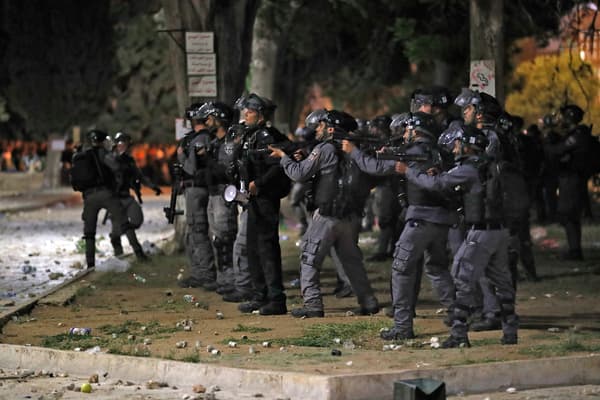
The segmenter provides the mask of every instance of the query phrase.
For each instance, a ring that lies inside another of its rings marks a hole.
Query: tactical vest
[[[314,201],[321,215],[339,218],[344,218],[353,215],[362,215],[364,205],[370,191],[370,187],[365,174],[361,171],[356,163],[338,149],[337,153],[338,161],[336,168],[331,171],[318,174],[315,180],[314,187]]]
[[[469,159],[465,160],[465,164],[473,165],[478,171],[481,184],[481,190],[476,190],[472,187],[463,194],[464,214],[466,225],[484,223],[504,223],[502,200],[502,193],[498,176],[494,176],[492,166],[497,164],[477,158],[478,159]]]

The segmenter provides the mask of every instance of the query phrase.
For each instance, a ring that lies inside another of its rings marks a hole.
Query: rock
[[[331,355],[334,356],[341,356],[342,354],[342,352],[338,349],[332,349],[331,351]]]
[[[88,378],[88,382],[91,383],[98,383],[99,379],[99,378],[98,374],[93,374]]]
[[[200,384],[199,384],[192,386],[192,391],[195,393],[205,393],[206,391],[206,387]]]

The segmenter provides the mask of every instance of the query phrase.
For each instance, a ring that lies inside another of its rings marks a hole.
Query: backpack
[[[69,172],[69,176],[72,188],[76,191],[82,192],[88,189],[102,185],[104,181],[96,153],[91,148],[84,151],[81,151],[74,154],[72,162],[72,166]]]
[[[485,206],[486,219],[493,220],[501,218],[505,220],[509,220],[520,219],[527,215],[530,207],[529,189],[522,171],[511,163],[504,161],[490,161],[485,169]]]

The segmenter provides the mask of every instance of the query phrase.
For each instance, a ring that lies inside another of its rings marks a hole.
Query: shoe
[[[501,329],[502,325],[500,320],[496,318],[485,318],[478,321],[476,321],[470,324],[469,329],[476,332],[485,331],[497,330]]]
[[[234,291],[227,293],[225,293],[222,297],[223,301],[228,302],[240,303],[250,301],[252,297],[249,293],[239,292],[241,291],[235,290]]]
[[[244,302],[238,305],[238,310],[243,313],[251,313],[258,310],[267,303],[263,301],[249,300],[251,301]]]
[[[214,281],[207,281],[203,283],[202,284],[201,286],[204,290],[209,291],[216,291],[218,287],[218,284]]]
[[[460,348],[471,347],[468,337],[456,337],[451,335],[451,336],[446,339],[441,345],[441,348]]]
[[[294,309],[291,311],[291,315],[296,318],[320,318],[324,317],[324,311],[322,310],[310,310],[303,307],[302,308],[298,308]]]
[[[402,332],[395,327],[391,328],[393,329],[387,329],[380,332],[380,335],[381,339],[390,341],[393,340],[399,341],[403,340],[407,340],[415,338],[415,337],[414,333],[410,332],[409,333],[403,332]]]
[[[339,299],[354,296],[354,294],[351,286],[347,285],[344,285],[340,290],[334,291],[335,297]]]
[[[236,289],[232,286],[220,286],[215,289],[216,293],[220,295],[224,295],[228,293],[232,292]]]
[[[373,262],[380,262],[384,261],[388,259],[388,255],[385,253],[375,253],[366,259],[366,261]]]
[[[287,314],[287,308],[285,302],[270,302],[266,304],[259,308],[259,314],[262,315],[280,315]]]
[[[514,345],[518,344],[518,336],[515,334],[509,334],[511,335],[506,334],[505,333],[501,339],[501,344],[504,345]]]
[[[182,288],[197,288],[202,287],[203,282],[194,278],[190,276],[191,277],[184,278],[177,282],[177,285]]]
[[[353,310],[353,311],[355,315],[361,315],[365,316],[377,314],[380,310],[380,309],[378,305],[373,305],[375,306],[362,306],[358,308]]]
[[[147,262],[151,259],[142,251],[140,251],[135,253],[136,257],[139,262]]]

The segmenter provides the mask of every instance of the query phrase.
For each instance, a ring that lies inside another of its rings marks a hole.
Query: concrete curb
[[[159,359],[101,354],[90,354],[35,347],[0,344],[0,367],[54,370],[71,374],[86,375],[108,372],[110,378],[142,382],[151,380],[167,382],[171,385],[188,386],[200,383],[206,386],[217,385],[229,390],[257,391],[265,395],[285,397],[292,399],[355,400],[392,399],[394,382],[402,379],[429,378],[445,381],[447,394],[488,392],[502,390],[513,386],[520,390],[552,386],[571,385],[600,384],[600,354],[545,359],[483,364],[433,369],[424,369],[362,374],[332,375],[313,375],[301,373],[258,370],[246,370],[213,365],[189,363]]]

